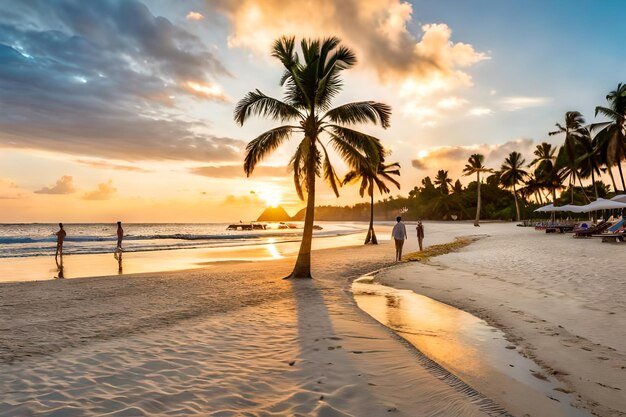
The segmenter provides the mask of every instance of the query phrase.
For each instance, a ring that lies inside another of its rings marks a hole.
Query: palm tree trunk
[[[619,161],[617,164],[622,184],[622,190],[626,192],[626,185],[624,180],[624,176],[622,170],[621,164]]]
[[[613,187],[614,192],[617,192],[617,187],[613,173],[611,167],[607,165],[607,170],[611,179]]]
[[[515,184],[513,184],[514,196],[516,211],[516,221],[519,222],[520,220],[520,213],[518,201]]]
[[[302,241],[294,269],[292,273],[288,278],[312,278],[311,271],[311,254],[313,227],[314,220],[315,198],[315,148],[313,144],[308,162],[307,183],[307,203]]]
[[[552,196],[552,203],[555,204],[556,204],[556,188],[552,188],[551,190]]]
[[[592,179],[594,191],[596,201],[598,198],[598,194],[597,185],[595,179],[595,174],[593,169],[592,168],[591,173]]]
[[[573,178],[575,175],[575,171],[572,171],[572,173],[570,176],[569,182],[570,190],[570,200],[571,198],[570,204],[573,204],[574,202],[574,183]]]
[[[480,214],[481,208],[481,191],[480,174],[481,173],[477,172],[477,204],[476,215],[474,225],[475,227],[479,227]]]
[[[370,222],[366,238],[364,244],[372,243],[373,244],[378,244],[373,225],[374,213],[374,203],[373,188],[373,184],[374,183],[370,184],[369,192],[371,200],[370,205]]]
[[[591,201],[587,195],[587,194],[584,187],[582,183],[582,180],[580,175],[577,175],[581,189],[586,200],[586,201],[590,203]]]

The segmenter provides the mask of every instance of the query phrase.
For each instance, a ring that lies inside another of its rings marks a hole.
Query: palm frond
[[[324,145],[318,140],[318,144],[322,147],[324,155],[323,170],[324,174],[324,178],[330,185],[337,198],[339,196],[338,187],[341,183],[331,163],[329,158],[328,153]]]
[[[246,153],[244,161],[244,171],[248,177],[251,175],[255,167],[263,158],[276,149],[292,134],[293,126],[282,126],[270,130],[263,133],[248,143],[246,147]]]
[[[369,165],[369,160],[355,147],[341,136],[330,133],[330,143],[340,156],[353,171],[361,172],[365,166]]]
[[[606,107],[601,106],[597,106],[595,109],[595,113],[596,117],[600,114],[608,118],[616,121],[619,120],[622,116],[614,110]]]
[[[331,130],[333,135],[338,136],[365,155],[372,166],[377,166],[384,157],[385,151],[379,139],[355,130],[337,125],[331,124],[326,126]]]
[[[279,59],[284,66],[290,72],[294,66],[298,64],[297,56],[294,52],[295,44],[295,37],[290,37],[282,36],[274,42],[271,55],[276,58]]]
[[[322,119],[327,118],[334,123],[350,124],[370,122],[374,124],[379,124],[385,129],[390,127],[391,107],[385,104],[372,101],[370,101],[348,103],[328,111]]]
[[[257,90],[250,92],[242,99],[238,103],[235,109],[234,114],[235,121],[242,126],[248,118],[253,115],[266,117],[283,122],[290,119],[297,118],[304,118],[302,114],[296,108],[291,105],[266,95],[257,89]]]

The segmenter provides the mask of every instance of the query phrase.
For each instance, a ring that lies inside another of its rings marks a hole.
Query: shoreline
[[[453,307],[477,317],[503,332],[510,343],[517,346],[521,354],[535,362],[544,371],[566,386],[565,392],[573,392],[576,396],[575,406],[599,416],[614,417],[626,417],[626,400],[618,398],[625,389],[626,357],[621,346],[599,343],[557,323],[545,307],[544,297],[550,299],[551,295],[544,294],[540,296],[517,285],[511,285],[494,275],[482,272],[464,271],[459,260],[472,256],[477,241],[487,240],[494,236],[488,236],[483,239],[477,239],[467,247],[431,258],[424,262],[411,262],[387,268],[376,276],[378,283],[400,290],[407,290]],[[515,290],[516,299],[506,296]],[[576,306],[569,306],[568,313],[573,312]],[[604,331],[610,333],[611,327],[606,325]],[[578,314],[571,314],[576,319]]]

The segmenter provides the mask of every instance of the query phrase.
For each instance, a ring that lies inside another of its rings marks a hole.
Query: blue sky
[[[484,152],[490,165],[497,168],[507,153],[517,149],[530,161],[533,147],[545,139],[557,144],[560,139],[546,135],[568,110],[579,110],[592,122],[595,105],[602,105],[606,94],[624,80],[623,28],[626,8],[622,1],[466,1],[324,0],[313,1],[251,0],[172,1],[160,0],[104,0],[92,3],[74,0],[9,0],[0,4],[0,203],[8,221],[52,219],[69,210],[75,218],[113,216],[122,203],[139,221],[206,220],[206,215],[223,216],[225,204],[243,218],[263,205],[263,200],[281,198],[292,211],[301,207],[284,168],[295,145],[287,145],[266,161],[267,168],[247,180],[240,169],[246,143],[274,123],[258,119],[241,128],[231,119],[235,103],[248,91],[257,88],[279,97],[280,66],[269,55],[270,42],[280,35],[341,37],[358,55],[359,65],[345,74],[345,88],[337,103],[370,98],[393,105],[392,127],[387,131],[366,126],[361,129],[380,136],[402,166],[402,194],[439,168],[449,169],[455,179],[470,153]],[[320,204],[347,204],[361,201],[355,189],[346,188],[338,201],[326,187],[320,186]],[[41,207],[56,207],[52,213]]]

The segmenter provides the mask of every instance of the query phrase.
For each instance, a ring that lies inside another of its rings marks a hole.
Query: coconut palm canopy
[[[296,137],[299,143],[289,163],[298,196],[304,200],[306,192],[307,205],[302,243],[292,277],[311,277],[310,260],[315,201],[315,178],[322,175],[338,197],[341,183],[331,162],[329,147],[345,161],[352,171],[361,173],[371,171],[376,173],[385,153],[381,141],[377,138],[353,129],[348,126],[359,123],[372,123],[388,129],[390,122],[391,109],[388,105],[373,101],[359,101],[332,108],[332,101],[342,89],[341,73],[356,64],[356,55],[349,49],[340,45],[339,39],[333,37],[320,40],[301,40],[300,52],[296,51],[295,37],[282,37],[273,44],[272,56],[280,61],[284,68],[280,83],[284,90],[284,96],[282,100],[267,96],[258,89],[250,92],[238,102],[234,112],[235,121],[242,125],[252,116],[265,117],[283,124],[260,134],[247,144],[243,170],[249,177],[257,165],[286,141]]]

